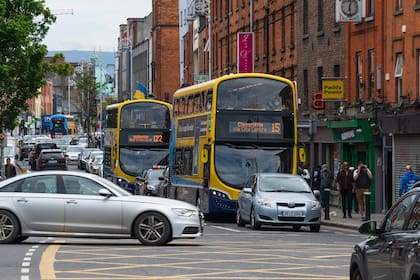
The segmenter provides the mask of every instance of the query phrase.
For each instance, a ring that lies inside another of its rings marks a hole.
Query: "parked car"
[[[42,149],[58,149],[58,147],[55,143],[51,142],[41,142],[43,143],[39,143],[35,144],[34,148],[30,153],[28,162],[32,170],[35,170],[36,168],[36,160],[38,157]]]
[[[140,178],[139,193],[140,195],[159,196],[159,191],[158,186],[160,181],[159,180],[163,175],[164,169],[162,168],[152,168],[154,169],[149,169],[145,172],[144,176]]]
[[[78,169],[85,170],[86,168],[86,161],[91,151],[99,151],[99,149],[93,148],[83,148],[79,156],[78,161]]]
[[[54,169],[58,169],[67,170],[67,161],[63,152],[61,149],[42,149],[36,161],[36,170]]]
[[[99,156],[103,156],[103,151],[99,150],[94,150],[90,152],[89,155],[86,160],[86,171],[90,173],[92,173],[91,168],[93,162],[96,156],[101,155]]]
[[[90,172],[99,176],[103,177],[103,155],[98,155],[96,156],[95,156],[94,160],[91,164],[90,168]]]
[[[190,204],[180,201],[156,197],[134,196],[108,180],[92,174],[77,172],[44,171],[25,174],[0,182],[0,218],[2,229],[0,236],[0,243],[10,243],[23,241],[31,236],[57,236],[78,237],[117,238],[137,239],[145,245],[162,245],[179,238],[194,238],[202,236],[203,232],[202,223],[202,216],[197,208]],[[24,197],[25,203],[15,203]]]
[[[66,150],[65,153],[65,155],[67,159],[69,164],[72,163],[77,163],[79,158],[79,156],[83,149],[83,147],[75,145],[69,145]]]
[[[383,280],[392,279],[407,280],[420,279],[420,188],[417,187],[408,192],[397,201],[393,205],[387,213],[379,228],[376,221],[369,221],[362,224],[359,229],[359,233],[370,234],[369,238],[357,244],[353,250],[350,263],[350,280],[364,280],[379,279]]]
[[[35,143],[23,143],[21,147],[20,146],[19,156],[19,160],[22,161],[27,158],[29,158],[29,156],[30,152],[34,149]]]
[[[319,192],[313,193],[310,187],[302,177],[288,174],[272,173],[258,173],[250,176],[246,182],[238,197],[238,204],[236,217],[237,225],[242,227],[246,223],[250,223],[253,229],[258,229],[263,225],[292,225],[294,230],[298,230],[303,226],[309,226],[312,232],[319,232],[321,220],[321,206],[319,200]]]

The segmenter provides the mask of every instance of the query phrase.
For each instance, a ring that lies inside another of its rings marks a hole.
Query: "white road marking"
[[[232,229],[227,227],[217,226],[214,225],[212,226],[211,227],[223,230],[234,232],[241,232],[243,231]]]

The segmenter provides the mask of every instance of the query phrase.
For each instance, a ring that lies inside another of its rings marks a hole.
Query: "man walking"
[[[6,179],[9,178],[16,176],[16,170],[15,166],[11,163],[11,159],[9,158],[6,159],[5,171],[5,175]]]
[[[369,191],[370,185],[371,185],[371,181],[373,177],[371,172],[365,164],[361,161],[360,160],[358,167],[354,172],[353,179],[354,177],[355,187],[356,197],[359,205],[359,209],[361,216],[361,220],[365,220],[365,215],[364,217],[365,209],[365,205],[366,201],[364,193]]]
[[[349,218],[352,218],[351,211],[352,213],[352,196],[354,189],[354,185],[353,174],[350,170],[349,167],[348,162],[343,162],[342,168],[337,175],[336,182],[336,186],[338,191],[340,192],[342,205],[343,217],[344,219],[348,215]],[[347,214],[346,212],[347,209]]]
[[[406,169],[406,172],[401,179],[400,183],[399,194],[401,196],[405,193],[409,191],[416,182],[420,180],[419,179],[418,176],[416,176],[412,169],[413,168],[409,165],[407,165],[405,169]]]
[[[332,187],[333,176],[331,172],[328,168],[326,164],[322,164],[321,168],[320,179],[320,184],[321,204],[324,209],[325,208],[326,200],[327,199],[326,196],[325,189],[328,189]]]

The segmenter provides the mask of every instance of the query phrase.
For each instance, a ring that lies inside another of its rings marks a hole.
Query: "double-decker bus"
[[[68,135],[68,127],[67,118],[65,115],[61,114],[55,114],[50,116],[50,130],[51,138],[58,138],[63,136],[64,135]]]
[[[65,116],[67,120],[68,130],[68,134],[71,135],[75,135],[76,133],[76,121],[74,116],[72,115],[65,115]]]
[[[252,173],[263,172],[275,172],[296,174],[298,151],[296,109],[296,95],[293,81],[273,75],[254,73],[228,75],[199,84],[179,89],[175,92],[173,102],[173,117],[169,159],[170,165],[170,181],[167,192],[169,197],[186,201],[197,205],[205,213],[235,213],[238,195],[246,180]]]
[[[141,176],[144,171],[151,168],[156,165],[167,165],[168,161],[170,130],[171,116],[172,113],[171,104],[155,100],[145,99],[138,99],[110,105],[106,107],[104,126],[104,142],[103,147],[104,151],[103,170],[104,176],[123,187],[133,190],[135,182],[137,176]]]

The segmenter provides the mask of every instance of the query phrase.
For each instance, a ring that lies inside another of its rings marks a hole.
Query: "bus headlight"
[[[128,180],[127,180],[123,178],[119,177],[118,179],[117,177],[117,185],[121,186],[119,187],[124,187],[129,183]]]
[[[218,191],[214,190],[210,193],[215,197],[226,199],[228,199],[228,195],[225,194],[225,193]]]

